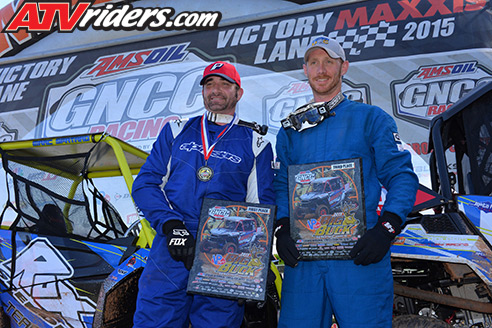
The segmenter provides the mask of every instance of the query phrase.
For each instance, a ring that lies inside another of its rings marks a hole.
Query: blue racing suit
[[[133,185],[132,195],[135,202],[157,233],[152,246],[146,266],[139,281],[139,291],[137,299],[137,308],[134,318],[134,327],[170,327],[174,328],[189,327],[190,321],[193,327],[240,327],[244,312],[244,306],[240,306],[237,301],[199,295],[187,295],[186,290],[189,272],[182,263],[172,259],[168,251],[166,238],[163,232],[163,224],[169,220],[182,220],[190,233],[196,237],[202,201],[205,197],[226,200],[270,204],[274,204],[273,177],[272,161],[273,157],[271,144],[252,129],[235,124],[217,143],[206,164],[214,170],[213,178],[205,183],[197,178],[197,170],[205,164],[201,135],[201,116],[166,124],[158,137],[146,162],[141,169]],[[207,121],[210,141],[214,139],[225,128]]]
[[[394,119],[378,107],[360,103],[344,99],[333,111],[335,115],[325,119],[316,126],[299,132],[292,129],[281,129],[277,135],[276,148],[277,156],[280,166],[276,173],[274,183],[277,205],[277,218],[289,217],[288,182],[287,167],[291,165],[355,158],[362,158],[362,166],[367,228],[372,228],[378,220],[377,209],[381,193],[381,185],[388,190],[383,210],[396,214],[404,221],[413,206],[418,185],[418,179],[413,170],[410,153],[403,150]],[[294,268],[285,266],[279,327],[330,327],[333,313],[340,327],[391,327],[393,296],[393,282],[390,261],[390,252],[382,261],[366,266],[357,266],[350,260],[302,261]]]

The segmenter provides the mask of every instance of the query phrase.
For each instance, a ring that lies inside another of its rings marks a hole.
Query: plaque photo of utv
[[[316,218],[337,212],[354,212],[357,210],[358,206],[357,198],[354,191],[351,187],[349,183],[345,183],[341,176],[335,176],[333,177],[323,177],[312,180],[309,184],[308,189],[306,192],[300,195],[300,201],[295,208],[295,215],[299,218],[304,218],[314,214]]]
[[[248,251],[253,245],[261,246],[260,240],[265,239],[266,236],[261,227],[258,226],[255,219],[235,216],[230,216],[225,218],[224,218],[218,226],[210,230],[210,236],[205,240],[203,240],[200,246],[202,252],[209,252],[213,250],[219,250],[222,254],[231,253],[239,253],[244,250]]]

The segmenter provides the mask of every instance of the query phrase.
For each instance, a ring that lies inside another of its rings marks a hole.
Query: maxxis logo
[[[108,4],[104,7],[92,8],[93,3],[89,1],[77,2],[73,7],[71,1],[27,1],[22,4],[2,30],[3,33],[11,33],[23,30],[30,32],[50,32],[54,31],[65,32],[72,32],[76,29],[86,30],[90,27],[96,30],[124,30],[129,31],[149,29],[153,31],[160,30],[205,30],[216,29],[222,17],[221,12],[191,12],[187,11],[176,14],[174,9],[169,7],[162,8],[156,7],[145,8],[135,7],[129,4],[120,5]]]

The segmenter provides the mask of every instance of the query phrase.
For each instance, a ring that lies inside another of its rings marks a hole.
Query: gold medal
[[[224,128],[219,134],[217,138],[211,146],[208,139],[207,118],[206,112],[201,119],[201,138],[202,142],[205,165],[201,167],[197,170],[197,176],[200,181],[207,182],[211,180],[214,174],[213,170],[207,165],[208,160],[210,157],[217,142],[236,124],[238,120],[237,116],[234,114],[231,121]]]
[[[214,172],[213,171],[210,167],[206,166],[203,166],[199,168],[197,172],[197,176],[199,180],[205,182],[210,181],[213,176]]]

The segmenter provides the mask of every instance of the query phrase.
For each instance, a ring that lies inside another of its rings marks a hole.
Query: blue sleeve
[[[274,187],[276,196],[277,212],[277,219],[285,217],[289,217],[289,208],[288,185],[288,167],[290,163],[288,157],[289,150],[288,147],[288,138],[286,133],[284,129],[280,129],[277,135],[276,146],[277,162],[279,165],[275,171],[274,183]]]
[[[256,158],[256,174],[257,186],[259,202],[262,204],[266,204],[275,205],[275,195],[273,187],[273,177],[274,175],[272,166],[273,160],[273,153],[272,148],[270,142],[267,145]]]
[[[136,204],[158,234],[163,234],[162,226],[166,221],[174,219],[184,221],[183,216],[173,209],[166,196],[164,190],[165,183],[167,182],[169,166],[172,154],[171,150],[173,141],[173,135],[169,123],[165,125],[154,144],[151,152],[136,178],[133,184],[132,191],[132,196]]]
[[[372,146],[375,157],[375,163],[379,181],[387,191],[386,199],[381,212],[387,211],[396,214],[405,222],[407,216],[414,204],[419,183],[417,175],[414,172],[410,152],[403,149],[403,145],[399,137],[395,122],[391,116],[383,112],[384,115],[377,117],[374,121],[372,132],[373,137]]]

